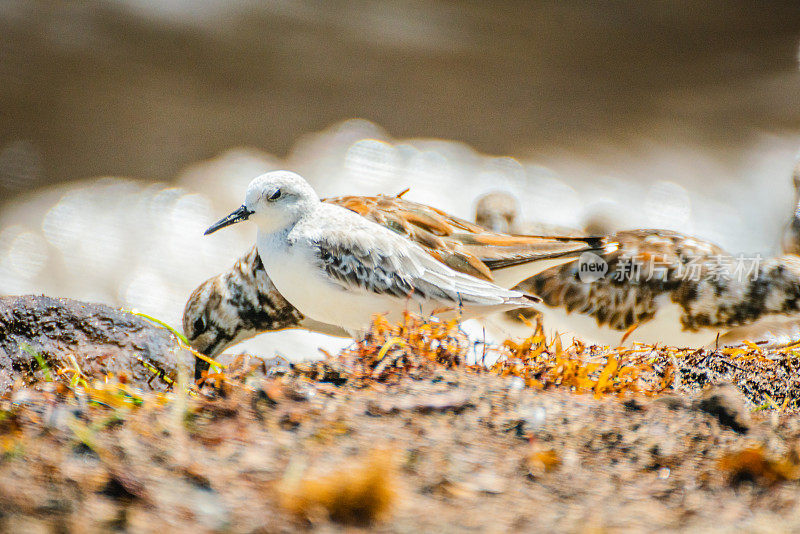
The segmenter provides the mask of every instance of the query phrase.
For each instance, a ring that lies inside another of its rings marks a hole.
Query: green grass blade
[[[149,320],[154,323],[168,330],[174,334],[177,338],[181,340],[184,344],[189,345],[188,339],[182,334],[176,330],[168,324],[156,318],[142,312],[130,311],[133,315],[142,317]]]
[[[53,382],[53,376],[49,366],[42,355],[38,352],[34,350],[31,346],[26,343],[19,345],[23,350],[29,354],[34,357],[37,363],[42,370],[45,376],[45,379],[49,382]]]

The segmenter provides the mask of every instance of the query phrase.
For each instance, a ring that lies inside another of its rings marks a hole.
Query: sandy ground
[[[184,531],[235,532],[336,531],[355,527],[384,532],[542,530],[579,532],[624,531],[793,531],[800,525],[800,458],[793,348],[770,352],[754,346],[723,351],[617,350],[561,345],[534,337],[527,344],[510,345],[491,371],[463,365],[464,339],[458,331],[408,321],[404,326],[378,325],[366,341],[321,363],[295,364],[242,356],[199,386],[184,387],[181,375],[170,391],[157,392],[125,375],[92,376],[56,362],[45,372],[19,373],[11,390],[0,399],[0,529],[11,532]]]

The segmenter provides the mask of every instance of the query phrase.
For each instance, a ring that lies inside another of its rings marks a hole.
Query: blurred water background
[[[796,64],[800,6],[795,2],[615,2],[275,1],[93,1],[79,2],[0,2],[0,294],[46,293],[138,309],[178,326],[186,297],[200,282],[230,266],[254,242],[254,228],[242,224],[204,238],[203,229],[241,203],[249,179],[269,169],[289,168],[306,176],[322,196],[408,192],[407,197],[471,219],[480,194],[505,189],[520,198],[524,219],[578,229],[594,214],[608,213],[619,227],[671,228],[711,240],[736,253],[775,255],[796,199],[790,176],[800,145],[800,77]],[[251,347],[257,350],[306,351],[324,341],[318,336],[283,332]]]

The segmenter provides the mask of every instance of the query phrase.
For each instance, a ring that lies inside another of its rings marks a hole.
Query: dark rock
[[[178,362],[187,367],[193,366],[194,358],[190,352],[181,347],[171,332],[133,314],[101,304],[82,302],[70,299],[28,295],[0,297],[0,394],[6,391],[17,377],[29,378],[40,369],[35,357],[25,350],[26,346],[40,355],[51,369],[72,365],[69,358],[73,355],[84,374],[99,377],[106,373],[123,374],[137,386],[157,390],[168,389],[168,384],[154,373],[153,369],[174,380],[177,376]]]
[[[729,384],[711,386],[697,402],[697,408],[717,418],[720,424],[739,433],[747,433],[750,425],[750,419],[744,395],[735,387]]]
[[[642,411],[645,409],[641,402],[634,398],[632,398],[625,401],[623,405],[626,410],[630,412],[637,412]]]

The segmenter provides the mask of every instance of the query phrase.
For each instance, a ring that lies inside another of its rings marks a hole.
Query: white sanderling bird
[[[532,305],[538,298],[459,271],[436,259],[414,242],[341,206],[321,201],[309,184],[298,175],[288,171],[272,171],[253,180],[248,188],[244,205],[210,227],[206,235],[243,220],[252,219],[258,226],[257,248],[264,269],[280,294],[304,315],[318,322],[339,327],[355,337],[364,334],[375,314],[385,314],[396,321],[406,309],[424,315],[471,317]],[[545,267],[531,268],[531,260],[512,257],[497,261],[503,267],[492,277],[507,285]],[[554,263],[567,261],[562,255]]]
[[[404,243],[413,242],[434,259],[454,270],[480,280],[512,285],[533,274],[571,260],[588,251],[603,252],[616,246],[595,238],[579,238],[511,236],[489,231],[472,223],[449,215],[437,209],[397,197],[380,196],[374,197],[349,196],[327,199],[323,202],[346,209],[364,219],[387,229]],[[296,328],[343,336],[348,335],[341,326],[312,319],[298,310],[278,291],[266,271],[255,246],[229,270],[207,280],[193,292],[186,304],[183,321],[184,332],[194,348],[212,357],[217,355],[230,346],[262,332]],[[199,361],[198,374],[206,365]]]

